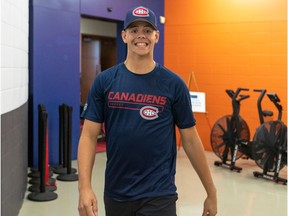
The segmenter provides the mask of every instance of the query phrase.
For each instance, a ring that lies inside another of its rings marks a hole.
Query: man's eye
[[[151,34],[152,32],[152,30],[150,29],[146,29],[145,32],[147,34]]]

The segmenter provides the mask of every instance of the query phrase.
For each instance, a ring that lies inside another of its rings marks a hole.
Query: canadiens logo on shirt
[[[158,108],[151,106],[145,106],[140,109],[140,113],[141,117],[147,120],[152,120],[158,118]]]

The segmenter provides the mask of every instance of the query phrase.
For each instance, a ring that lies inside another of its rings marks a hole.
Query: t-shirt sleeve
[[[87,100],[82,112],[81,116],[82,118],[90,120],[94,122],[101,123],[104,121],[104,105],[105,101],[104,92],[104,82],[102,74],[99,74],[96,78],[88,94]]]
[[[175,122],[178,128],[183,129],[191,127],[196,125],[196,121],[193,114],[191,102],[190,95],[189,91],[184,82],[181,80],[183,82],[178,83],[178,87],[177,85],[174,99],[175,98],[174,102],[172,105],[172,110]]]

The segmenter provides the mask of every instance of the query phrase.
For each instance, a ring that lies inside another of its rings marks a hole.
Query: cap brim
[[[154,24],[150,22],[145,19],[141,18],[138,18],[134,20],[126,25],[127,26],[123,28],[126,29],[130,27],[133,23],[138,22],[140,21],[145,22],[152,26],[155,30],[159,30],[158,29]]]

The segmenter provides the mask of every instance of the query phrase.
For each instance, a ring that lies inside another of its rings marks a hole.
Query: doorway
[[[100,72],[109,68],[115,65],[117,60],[116,59],[116,38],[110,37],[99,36],[82,34],[81,41],[81,66],[80,83],[81,107],[86,103],[87,96],[91,86],[93,82],[96,77]]]

